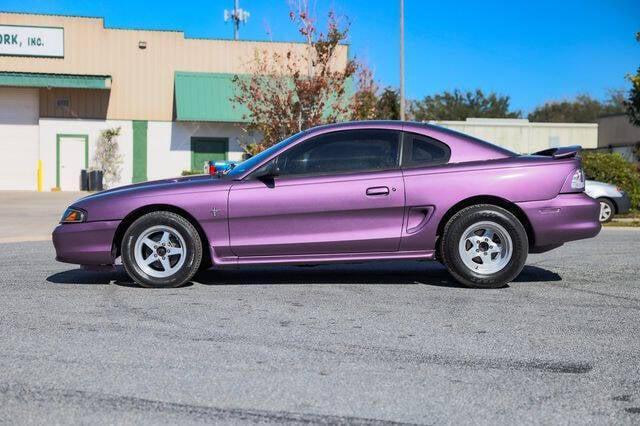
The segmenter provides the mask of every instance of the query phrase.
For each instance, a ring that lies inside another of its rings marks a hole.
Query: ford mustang
[[[554,148],[531,155],[520,155],[478,139],[440,127],[420,123],[367,121],[327,125],[303,131],[228,169],[214,174],[155,181],[120,187],[90,195],[75,202],[64,213],[52,236],[58,260],[91,268],[113,268],[119,257],[128,276],[145,287],[178,287],[191,279],[200,268],[273,264],[304,265],[337,262],[353,262],[408,259],[441,261],[456,280],[469,287],[499,288],[516,278],[523,268],[529,253],[545,252],[573,240],[594,237],[600,230],[598,202],[584,194],[585,180],[577,147]]]

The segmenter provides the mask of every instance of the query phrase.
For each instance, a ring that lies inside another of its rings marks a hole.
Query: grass
[[[615,218],[613,221],[603,224],[606,227],[640,227],[640,220],[628,221],[615,221]]]
[[[630,212],[623,214],[616,215],[615,218],[634,219],[640,220],[640,210],[631,210]]]

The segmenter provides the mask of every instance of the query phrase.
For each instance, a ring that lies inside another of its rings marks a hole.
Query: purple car
[[[143,287],[175,287],[184,284],[201,268],[247,265],[288,264],[296,265],[400,259],[439,260],[457,281],[471,287],[497,288],[506,285],[522,271],[528,254],[548,251],[569,241],[593,237],[600,231],[598,202],[584,194],[584,175],[578,155],[579,147],[556,148],[531,155],[519,155],[475,138],[432,125],[396,122],[357,122],[322,126],[298,133],[223,173],[164,180],[115,188],[80,199],[67,209],[52,235],[58,260],[91,268],[112,267],[119,256],[129,276]]]

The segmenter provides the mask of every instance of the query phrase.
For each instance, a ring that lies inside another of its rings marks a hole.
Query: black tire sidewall
[[[197,271],[200,265],[202,257],[202,248],[200,239],[197,231],[189,221],[174,213],[165,211],[149,213],[140,217],[130,225],[123,237],[121,249],[122,262],[125,270],[134,281],[145,287],[168,288],[180,286],[188,281]],[[172,275],[164,278],[151,277],[136,264],[134,252],[136,239],[148,229],[158,225],[163,225],[173,228],[182,235],[186,246],[186,259],[179,271]]]
[[[508,210],[493,205],[479,205],[466,208],[455,214],[448,222],[443,233],[441,250],[444,264],[457,281],[469,287],[490,288],[498,288],[503,287],[519,275],[523,268],[528,255],[528,239],[525,229],[518,219]],[[513,244],[513,254],[508,264],[501,270],[492,274],[478,274],[467,267],[461,259],[458,247],[464,231],[473,224],[484,221],[493,222],[501,226],[508,232]]]

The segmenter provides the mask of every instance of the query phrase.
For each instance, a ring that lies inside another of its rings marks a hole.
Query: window
[[[69,98],[67,97],[56,98],[56,107],[59,108],[69,108],[70,104]]]
[[[450,157],[450,150],[448,146],[441,142],[427,136],[405,133],[404,139],[405,143],[405,158],[402,165],[409,167],[420,167],[446,164]]]
[[[397,167],[398,163],[399,143],[399,133],[391,130],[373,130],[356,130],[335,132],[319,136],[292,148],[279,156],[277,162],[280,175],[284,176],[289,175],[325,174],[343,173],[392,169]]]

